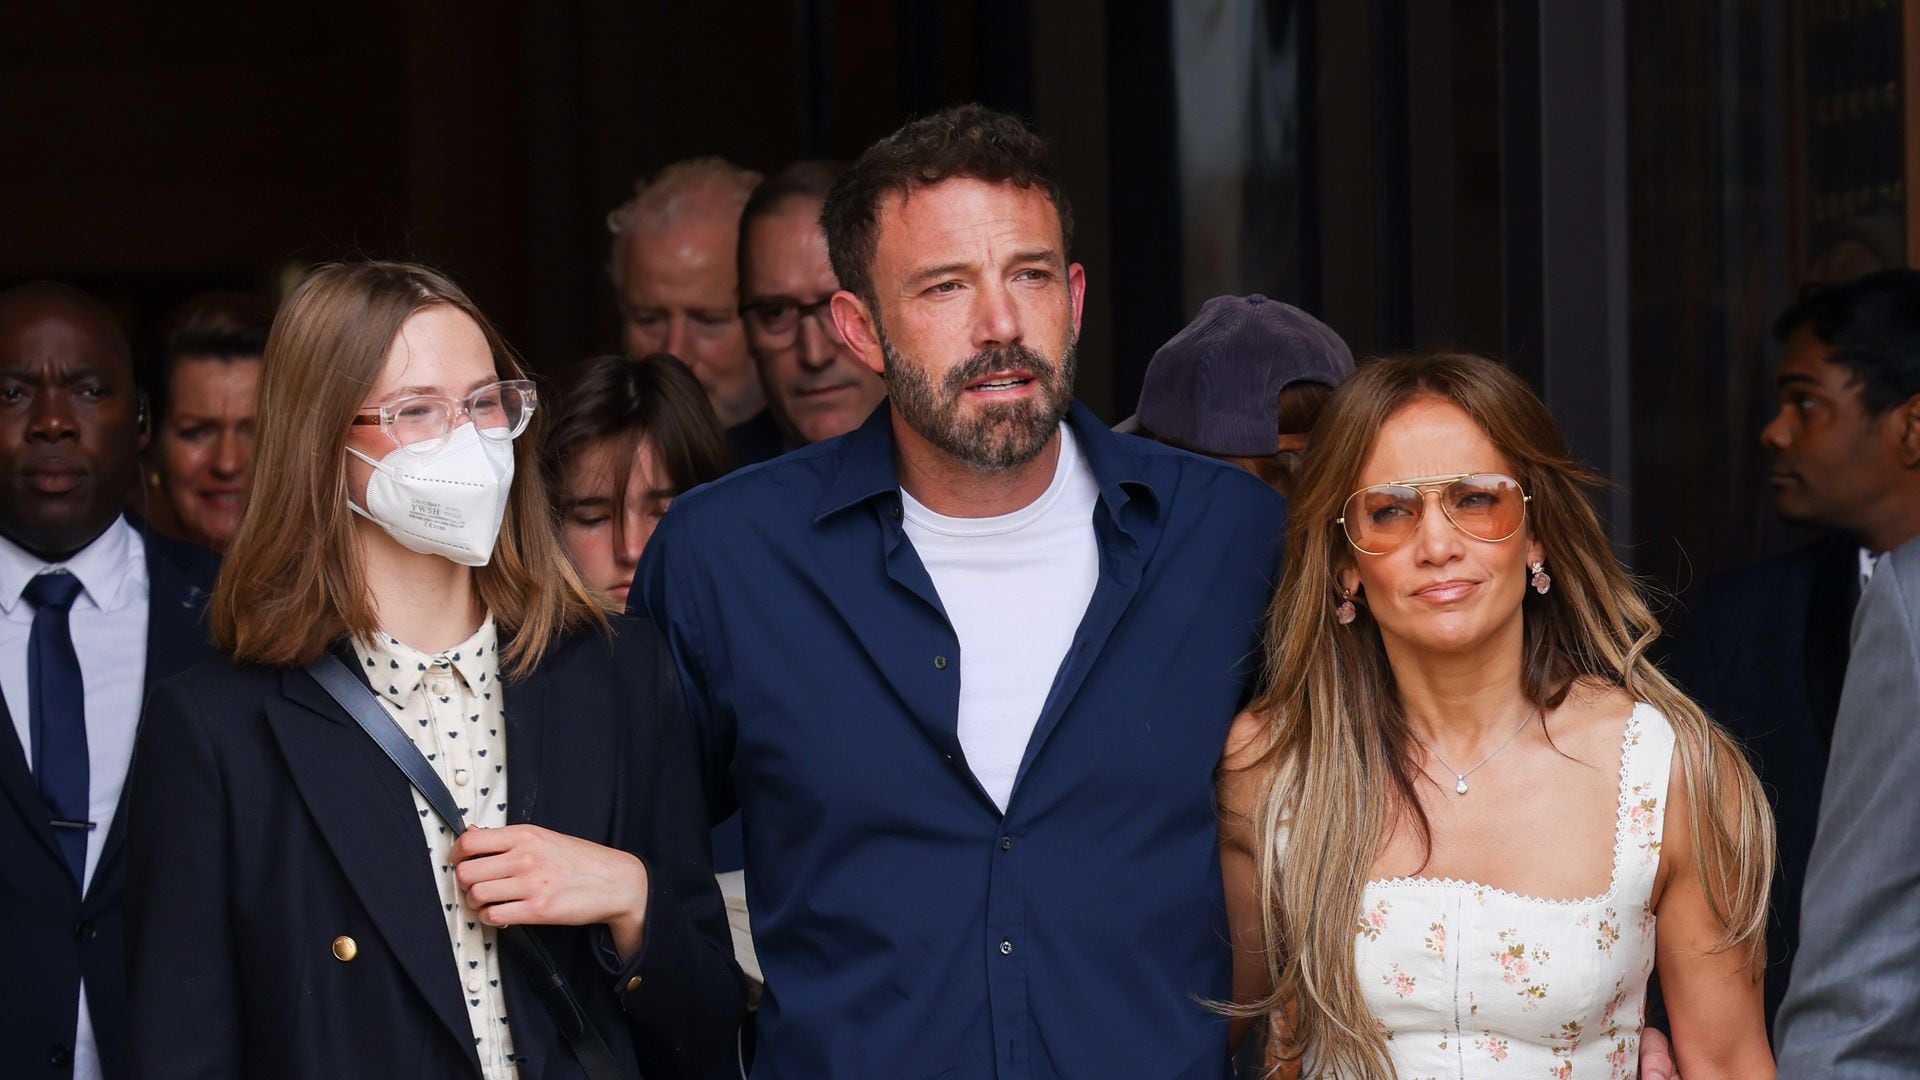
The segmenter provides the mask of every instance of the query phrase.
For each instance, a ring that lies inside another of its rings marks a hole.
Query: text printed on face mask
[[[458,507],[453,507],[434,501],[416,499],[412,501],[408,517],[426,530],[445,533],[456,532],[464,526],[465,520]]]

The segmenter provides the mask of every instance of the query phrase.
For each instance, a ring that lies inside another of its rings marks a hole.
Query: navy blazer
[[[85,896],[81,895],[61,854],[42,799],[4,701],[0,700],[0,857],[0,946],[7,956],[0,984],[0,1075],[19,1078],[71,1076],[79,984],[84,977],[102,1070],[108,1078],[129,1076],[123,1053],[126,987],[121,903],[129,803],[125,787]],[[147,689],[212,654],[201,616],[219,566],[216,554],[148,532],[136,521],[145,549],[149,581],[147,652],[144,680]]]
[[[1769,926],[1765,1005],[1769,1026],[1786,992],[1792,954],[1798,943],[1802,889],[1813,845],[1832,736],[1848,662],[1852,618],[1859,594],[1857,541],[1835,535],[1776,558],[1725,573],[1704,583],[1674,635],[1668,669],[1685,690],[1746,747],[1775,812],[1779,854]]]
[[[375,744],[304,670],[240,666],[222,656],[158,687],[150,702],[131,777],[133,817],[128,873],[131,1003],[130,1058],[139,1077],[467,1077],[480,1075],[463,996],[408,782]],[[604,926],[537,928],[594,1024],[624,1067],[650,1079],[727,1074],[745,994],[713,875],[695,759],[671,659],[657,633],[643,619],[619,618],[611,641],[595,629],[562,637],[529,675],[505,679],[510,822],[535,824],[634,853],[648,864],[650,888],[642,948],[622,965]],[[508,951],[501,967],[522,1080],[585,1075],[529,983],[532,974]],[[341,934],[355,939],[358,955],[343,963],[331,950]]]

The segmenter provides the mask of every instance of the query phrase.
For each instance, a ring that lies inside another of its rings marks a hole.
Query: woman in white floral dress
[[[1772,1076],[1758,982],[1773,839],[1768,808],[1750,768],[1721,730],[1644,658],[1658,626],[1615,557],[1584,492],[1596,479],[1569,455],[1546,410],[1517,376],[1478,356],[1395,357],[1364,366],[1327,403],[1290,514],[1287,563],[1269,627],[1268,688],[1234,724],[1221,774],[1223,864],[1236,947],[1236,1012],[1267,1025],[1274,1071],[1333,1077],[1636,1077],[1648,974],[1659,969],[1678,1063],[1687,1079]]]

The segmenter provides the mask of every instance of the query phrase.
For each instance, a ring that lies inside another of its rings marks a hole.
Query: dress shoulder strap
[[[1640,701],[1635,707],[1623,738],[1619,816],[1616,826],[1616,888],[1619,893],[1643,897],[1650,896],[1663,841],[1666,804],[1676,736],[1666,717],[1653,705]]]

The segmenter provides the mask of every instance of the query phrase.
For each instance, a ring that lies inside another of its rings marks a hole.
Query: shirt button
[[[452,686],[449,680],[442,678],[430,680],[429,688],[434,695],[445,697],[451,694]]]
[[[453,774],[453,778],[456,785],[464,786],[469,784],[471,778],[469,770],[465,768],[456,768]]]
[[[943,655],[936,655],[933,659],[933,664],[936,669],[945,669],[948,663],[947,658]]]
[[[1006,836],[1000,838],[999,844],[1001,851],[1009,851],[1013,845],[1011,838]]]
[[[999,946],[999,951],[1003,956],[1010,955],[1013,950],[1013,945],[1010,940],[1003,940]]]
[[[476,975],[469,978],[466,984],[467,992],[476,994],[481,990],[482,980]]]

